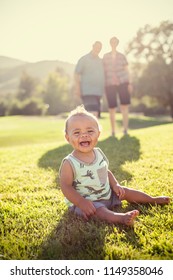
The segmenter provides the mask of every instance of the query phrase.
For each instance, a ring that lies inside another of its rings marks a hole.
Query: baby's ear
[[[65,135],[66,140],[69,142],[69,137],[67,133]]]

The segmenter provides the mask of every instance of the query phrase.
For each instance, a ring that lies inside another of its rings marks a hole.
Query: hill
[[[25,64],[27,62],[17,59],[4,56],[0,56],[0,69],[1,69],[5,68],[4,69],[8,68],[8,69],[13,67],[17,67],[17,66]]]
[[[56,60],[50,61],[49,60],[45,61],[41,61],[33,63],[26,62],[12,58],[7,57],[3,56],[0,56],[0,93],[13,92],[17,89],[22,73],[25,72],[31,76],[38,79],[42,80],[46,78],[47,77],[49,73],[54,71],[58,68],[60,68],[71,78],[72,78],[74,70],[74,65],[69,63]]]

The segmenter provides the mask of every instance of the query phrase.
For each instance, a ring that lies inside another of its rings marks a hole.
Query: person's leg
[[[98,101],[98,118],[101,118],[101,106],[102,100],[101,102],[101,97],[97,97]]]
[[[130,106],[126,105],[121,105],[120,108],[122,114],[123,122],[124,134],[127,134],[128,130],[129,117],[128,116],[129,112],[129,108],[128,107]]]
[[[109,86],[107,87],[106,88],[106,96],[108,104],[109,112],[110,123],[111,125],[112,136],[115,136],[116,130],[115,132],[116,126],[116,115],[117,99],[117,86]]]
[[[139,215],[139,211],[138,210],[134,210],[124,213],[118,213],[110,210],[105,207],[101,207],[96,209],[95,217],[97,217],[102,220],[114,224],[120,224],[129,225],[127,226],[133,225],[135,218]]]
[[[84,96],[82,97],[85,109],[91,113],[98,118],[100,107],[100,97],[91,95],[87,96]]]
[[[133,203],[150,204],[157,204],[162,205],[171,203],[170,202],[170,198],[167,196],[160,196],[154,197],[147,194],[141,191],[136,190],[124,187],[125,193],[125,197],[124,195],[123,200],[127,200],[129,203]]]
[[[127,134],[129,121],[129,110],[130,98],[130,94],[128,88],[128,83],[124,83],[124,84],[119,85],[118,90],[120,102],[121,106],[120,104],[120,109],[122,114],[123,124],[124,134]]]
[[[115,125],[116,120],[115,116],[116,112],[116,108],[109,108],[109,114],[111,126],[112,136],[115,136],[116,123]]]

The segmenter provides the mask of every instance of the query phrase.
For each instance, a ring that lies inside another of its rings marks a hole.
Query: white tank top
[[[111,194],[111,189],[109,184],[108,173],[108,167],[109,163],[107,158],[102,151],[98,148],[94,148],[95,158],[93,162],[89,164],[82,161],[78,159],[74,156],[70,154],[61,161],[68,160],[73,170],[74,176],[73,186],[82,196],[91,201],[107,200],[110,198]],[[72,205],[72,203],[66,199],[66,204],[67,202],[68,206]]]

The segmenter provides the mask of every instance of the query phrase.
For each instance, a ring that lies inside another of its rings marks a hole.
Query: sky
[[[173,21],[173,0],[0,0],[0,56],[6,56],[30,62],[35,62],[43,60],[58,60],[75,64],[79,58],[90,51],[93,43],[97,40],[102,42],[103,46],[100,56],[102,57],[104,53],[110,51],[109,39],[114,36],[118,37],[120,41],[118,50],[124,52],[125,48],[128,43],[136,34],[136,32],[147,24],[154,26],[158,26],[163,21],[168,20]]]

